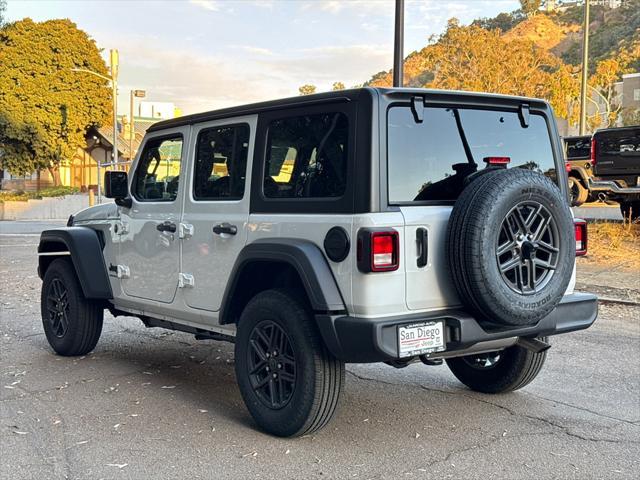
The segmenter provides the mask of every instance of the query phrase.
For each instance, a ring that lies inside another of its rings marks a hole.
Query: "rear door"
[[[246,116],[194,125],[192,133],[195,143],[189,175],[190,180],[185,197],[185,203],[180,232],[182,239],[182,269],[185,301],[190,307],[208,311],[218,311],[235,261],[246,242],[249,205],[250,170],[248,166],[248,158],[252,158],[257,116]]]
[[[546,119],[543,115],[532,113],[527,127],[522,126],[517,110],[496,110],[427,105],[424,109],[422,123],[417,123],[408,104],[392,106],[388,111],[387,123],[388,179],[388,200],[390,205],[399,207],[405,219],[404,249],[406,270],[406,301],[408,309],[437,309],[459,305],[449,273],[446,251],[446,234],[450,212],[455,201],[465,187],[465,178],[472,173],[485,167],[484,157],[510,157],[509,168],[524,168],[537,171],[556,179],[555,161]]]

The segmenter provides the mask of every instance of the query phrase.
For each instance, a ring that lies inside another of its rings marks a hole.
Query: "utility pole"
[[[404,0],[396,0],[395,9],[395,23],[394,46],[393,80],[393,87],[403,87],[403,55],[404,33]]]
[[[116,170],[118,166],[118,140],[117,117],[117,83],[119,60],[118,49],[110,49],[110,67],[113,102],[113,162]],[[99,200],[100,198],[100,191],[99,193]],[[98,183],[100,184],[100,178]]]
[[[589,38],[589,0],[584,0],[583,27],[583,40],[582,51],[583,55],[582,60],[582,68],[580,100],[580,110],[579,135],[585,135],[586,131],[586,122],[587,116],[586,112],[587,94],[588,84],[587,86],[588,74],[588,60]]]
[[[134,108],[134,97],[143,98],[146,96],[146,91],[142,90],[130,90],[130,122],[129,126],[130,130],[129,135],[129,146],[130,156],[129,161],[133,161],[134,154],[133,149],[135,133]]]
[[[117,127],[117,82],[119,59],[118,51],[115,49],[110,49],[110,76],[106,76],[102,74],[86,69],[80,68],[72,68],[71,70],[75,72],[87,73],[98,77],[111,83],[113,102],[113,140],[112,144],[113,148],[113,159],[111,164],[117,166],[118,160],[117,140],[118,136]],[[101,187],[102,183],[101,178],[101,165],[100,161],[97,161],[97,189],[98,203],[101,203]]]

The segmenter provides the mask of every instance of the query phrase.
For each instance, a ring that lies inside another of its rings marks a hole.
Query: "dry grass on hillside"
[[[588,255],[586,259],[589,263],[606,264],[615,265],[626,270],[634,270],[640,272],[640,222],[630,223],[628,221],[624,223],[604,222],[596,222],[588,224]]]

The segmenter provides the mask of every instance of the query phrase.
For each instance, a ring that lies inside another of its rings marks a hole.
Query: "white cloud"
[[[219,3],[213,0],[189,0],[189,3],[209,11],[218,11],[220,8]]]
[[[250,46],[239,46],[241,49],[249,53],[255,54],[263,56],[275,56],[274,52],[269,49],[260,47]]]

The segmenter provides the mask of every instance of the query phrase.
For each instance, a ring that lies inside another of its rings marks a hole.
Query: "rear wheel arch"
[[[579,168],[574,168],[568,173],[568,177],[573,178],[579,180],[583,187],[588,188],[588,176],[584,170],[585,169]]]
[[[237,259],[231,274],[223,299],[220,312],[220,324],[236,323],[249,300],[262,291],[275,288],[284,288],[298,293],[303,296],[312,311],[319,312],[344,312],[346,308],[335,279],[324,255],[318,246],[308,240],[283,238],[259,240],[244,247]]]

